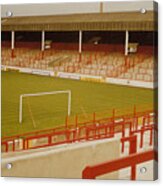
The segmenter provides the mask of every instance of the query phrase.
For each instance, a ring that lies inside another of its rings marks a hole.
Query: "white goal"
[[[71,113],[71,91],[69,90],[63,90],[59,91],[45,92],[34,93],[26,94],[22,94],[20,95],[19,108],[19,121],[20,125],[22,123],[23,115],[23,98],[28,97],[44,96],[49,95],[63,94],[67,94],[68,98],[67,108],[68,112],[67,115],[68,113],[68,117]]]

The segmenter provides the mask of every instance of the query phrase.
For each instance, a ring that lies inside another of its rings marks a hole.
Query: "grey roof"
[[[152,31],[157,29],[157,13],[152,11],[148,11],[144,14],[143,14],[139,12],[127,12],[105,13],[101,13],[79,14],[58,15],[40,16],[24,16],[20,17],[2,18],[2,31],[9,31],[13,30],[18,31],[39,31],[43,30],[48,31],[79,31],[77,30],[90,31],[96,30],[103,31],[122,31],[126,30],[133,31]]]

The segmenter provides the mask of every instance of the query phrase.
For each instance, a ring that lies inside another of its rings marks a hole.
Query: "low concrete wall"
[[[115,78],[106,78],[106,83],[108,83],[122,85],[130,86],[135,87],[146,88],[153,89],[158,87],[157,83],[151,82],[140,81],[134,80],[125,79]]]
[[[42,149],[26,151],[24,152],[19,152],[7,154],[2,154],[2,176],[9,177],[9,176],[14,177],[39,177],[62,178],[82,178],[82,172],[84,168],[88,165],[92,165],[100,163],[120,157],[120,144],[119,140],[107,139],[101,140],[96,141],[79,143],[64,145],[60,147],[51,147]],[[102,177],[104,179],[118,179],[118,172],[115,172]],[[6,167],[8,163],[12,163],[12,168],[8,170]]]
[[[158,84],[155,82],[148,82],[132,80],[127,79],[113,78],[107,77],[109,78],[104,78],[101,76],[97,76],[74,73],[60,72],[55,73],[51,70],[46,70],[34,69],[18,67],[1,65],[1,70],[5,71],[9,70],[13,70],[18,71],[21,73],[25,73],[38,75],[49,76],[53,76],[61,78],[73,79],[78,80],[94,82],[108,83],[122,85],[136,87],[153,89],[158,87]]]

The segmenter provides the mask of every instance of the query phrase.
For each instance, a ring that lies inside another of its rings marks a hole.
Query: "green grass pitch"
[[[67,111],[67,99],[66,95],[55,95],[31,98],[28,99],[26,98],[23,103],[23,121],[21,126],[18,121],[19,109],[19,98],[21,94],[53,91],[62,90],[72,90],[72,116],[78,114],[83,114],[86,118],[88,113],[99,112],[99,113],[106,110],[110,110],[114,108],[122,112],[126,109],[131,109],[135,105],[140,108],[143,105],[152,105],[153,101],[153,97],[154,91],[149,89],[137,88],[101,83],[97,83],[65,79],[50,77],[46,77],[33,75],[23,74],[16,72],[2,72],[2,117],[2,137],[6,136],[10,136],[37,130],[52,128],[61,125],[65,124],[65,118]],[[32,121],[30,111],[31,111],[36,127],[34,127]]]

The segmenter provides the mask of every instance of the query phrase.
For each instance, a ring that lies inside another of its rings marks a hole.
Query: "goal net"
[[[71,114],[71,91],[69,90],[62,90],[62,91],[42,92],[36,93],[24,94],[20,95],[19,108],[19,123],[28,123],[32,121],[33,127],[37,127],[35,126],[39,123],[48,125],[53,122],[59,122],[58,118],[62,119],[62,123],[65,119],[65,115],[66,116]]]

